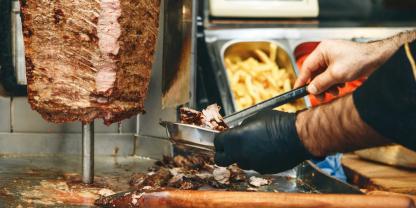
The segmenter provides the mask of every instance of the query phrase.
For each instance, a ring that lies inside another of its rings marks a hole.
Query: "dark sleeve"
[[[393,57],[374,73],[370,77],[362,86],[353,93],[354,103],[361,117],[365,122],[382,135],[396,143],[401,144],[416,151],[416,66],[414,66],[414,62],[416,54],[416,43],[408,44],[410,51],[407,52],[405,47],[400,48]]]

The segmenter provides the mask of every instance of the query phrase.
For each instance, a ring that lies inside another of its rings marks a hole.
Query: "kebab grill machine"
[[[248,58],[252,50],[258,49],[269,53],[272,44],[275,55],[274,60],[278,66],[288,71],[288,77],[295,77],[299,70],[296,64],[296,55],[302,55],[302,46],[325,39],[335,38],[362,41],[381,39],[409,28],[405,27],[360,27],[354,24],[343,27],[323,27],[317,19],[320,7],[317,0],[300,0],[290,1],[272,0],[268,1],[242,0],[210,0],[204,1],[194,0],[162,1],[161,9],[159,37],[148,95],[145,104],[146,114],[135,116],[118,123],[107,126],[98,121],[83,125],[79,123],[51,124],[43,120],[39,114],[31,109],[26,96],[26,73],[23,37],[19,1],[2,0],[0,5],[1,19],[1,44],[0,129],[0,204],[6,207],[26,206],[65,207],[90,207],[101,191],[119,192],[129,190],[128,181],[133,172],[146,172],[156,160],[161,160],[164,155],[172,156],[183,152],[170,142],[165,128],[158,123],[162,121],[179,121],[178,109],[183,106],[201,110],[213,102],[222,106],[222,114],[229,115],[243,108],[237,101],[237,96],[233,91],[227,72],[225,60],[229,56]],[[269,176],[274,182],[261,191],[361,194],[359,189],[328,175],[320,170],[310,161],[306,161],[294,169],[281,174]],[[308,97],[298,102],[300,106],[308,107],[312,106]],[[246,172],[250,175],[259,175],[253,172]]]

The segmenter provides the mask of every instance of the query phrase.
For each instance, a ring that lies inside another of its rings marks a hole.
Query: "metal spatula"
[[[178,123],[163,121],[160,124],[166,128],[169,139],[174,143],[178,143],[202,149],[209,150],[214,150],[214,141],[215,135],[220,132],[218,131],[187,124]],[[305,86],[285,93],[277,96],[248,108],[225,117],[224,120],[231,128],[237,126],[245,119],[261,111],[265,110],[269,110],[303,97],[308,95],[307,86]]]

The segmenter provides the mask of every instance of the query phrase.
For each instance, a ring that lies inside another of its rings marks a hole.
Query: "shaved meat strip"
[[[198,126],[215,130],[222,131],[223,131],[229,128],[227,124],[223,121],[223,118],[220,113],[220,107],[216,104],[212,104],[205,109],[201,112],[188,108],[185,107],[180,109],[180,119],[181,123],[189,124]]]

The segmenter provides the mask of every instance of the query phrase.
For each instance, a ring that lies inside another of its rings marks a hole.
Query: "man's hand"
[[[387,40],[368,43],[363,43],[341,40],[328,40],[320,43],[318,47],[311,53],[305,61],[301,69],[300,74],[295,84],[295,88],[304,85],[310,80],[308,90],[311,94],[318,95],[330,89],[337,89],[336,85],[357,79],[361,77],[367,77],[387,60],[398,48],[394,43],[396,42]]]
[[[270,173],[276,173],[287,170],[294,167],[301,162],[312,157],[312,156],[304,147],[298,136],[295,124],[296,118],[296,114],[276,111],[271,110],[257,114],[245,120],[242,125],[224,132],[217,135],[214,142],[216,151],[215,160],[216,164],[223,166],[227,166],[236,163],[243,169],[250,169],[255,170],[263,174]]]

